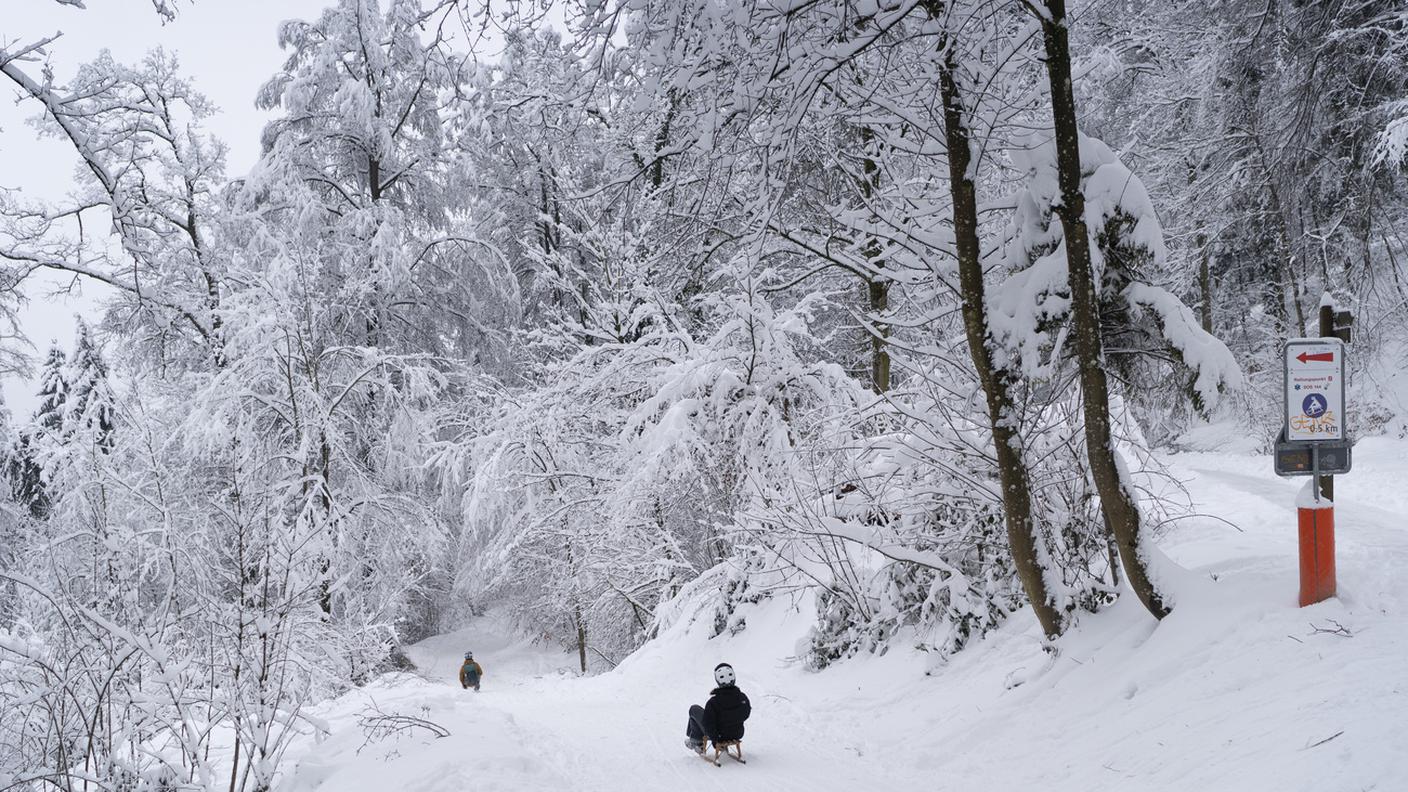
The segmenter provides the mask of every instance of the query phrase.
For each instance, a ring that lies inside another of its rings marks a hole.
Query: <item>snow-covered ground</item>
[[[1356,446],[1355,472],[1337,480],[1338,599],[1298,609],[1295,499],[1300,483],[1276,479],[1264,454],[1182,453],[1165,459],[1187,484],[1199,511],[1221,517],[1183,519],[1160,542],[1183,568],[1174,615],[1156,624],[1131,596],[1067,634],[1054,658],[1041,652],[1034,620],[1027,613],[939,668],[905,647],[810,674],[791,658],[808,625],[807,604],[776,600],[749,611],[747,631],[712,641],[682,622],[608,674],[582,679],[569,672],[576,659],[520,640],[493,618],[421,644],[410,652],[423,675],[389,677],[320,708],[331,734],[317,743],[311,737],[292,748],[296,767],[281,786],[288,792],[594,790],[1024,790],[1229,790],[1408,790],[1408,442],[1374,438]],[[715,662],[732,662],[755,706],[744,747],[750,764],[714,768],[686,753],[682,743],[686,708],[705,699]],[[370,743],[357,722],[373,702],[381,711],[427,718],[451,732],[438,740],[422,731]],[[464,649],[473,649],[487,671],[482,692],[464,691],[453,681]]]

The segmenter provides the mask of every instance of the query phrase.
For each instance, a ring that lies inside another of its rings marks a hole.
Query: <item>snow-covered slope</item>
[[[1018,790],[1394,790],[1408,787],[1408,443],[1370,438],[1356,448],[1356,472],[1338,480],[1339,599],[1298,609],[1294,499],[1299,483],[1274,478],[1266,457],[1203,453],[1169,457],[1202,512],[1221,517],[1184,519],[1161,542],[1184,568],[1174,615],[1156,624],[1130,596],[1063,638],[1055,656],[1043,653],[1029,613],[939,667],[904,647],[809,674],[790,658],[808,625],[809,603],[776,599],[748,612],[748,630],[712,641],[683,621],[609,674],[582,680],[569,672],[575,658],[525,643],[491,618],[423,643],[410,653],[426,676],[393,676],[322,707],[331,735],[295,746],[296,769],[282,785],[292,792],[523,790]],[[685,710],[706,697],[712,668],[721,659],[734,664],[755,708],[745,745],[750,764],[714,769],[682,748]],[[427,718],[451,732],[439,740],[422,731],[369,743],[357,720],[373,702],[380,710]],[[483,692],[463,691],[452,682],[463,650],[472,648],[487,670]]]

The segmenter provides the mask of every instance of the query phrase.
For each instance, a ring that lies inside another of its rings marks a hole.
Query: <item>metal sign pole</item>
[[[1335,311],[1332,305],[1322,304],[1319,313],[1319,331],[1321,337],[1337,337],[1335,330]],[[1317,501],[1321,495],[1327,500],[1333,502],[1334,498],[1334,478],[1331,474],[1321,477],[1317,476]],[[1319,469],[1317,458],[1315,468]]]
[[[1332,499],[1325,495],[1324,482],[1333,477],[1328,475],[1322,475],[1321,452],[1319,445],[1311,445],[1312,489],[1314,500],[1317,504],[1323,499],[1332,503]]]

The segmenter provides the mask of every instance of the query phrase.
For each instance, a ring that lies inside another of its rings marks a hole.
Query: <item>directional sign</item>
[[[1336,338],[1295,339],[1287,343],[1285,350],[1285,440],[1290,441],[1340,441],[1345,440],[1344,351],[1342,342]]]

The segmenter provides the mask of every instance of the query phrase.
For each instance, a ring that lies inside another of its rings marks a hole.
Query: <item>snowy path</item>
[[[765,715],[749,723],[746,767],[732,763],[716,769],[689,754],[682,744],[687,705],[704,700],[708,688],[661,675],[650,683],[636,676],[627,687],[615,675],[582,679],[564,670],[576,657],[542,650],[512,638],[490,618],[467,629],[420,644],[408,652],[425,677],[404,677],[392,685],[371,685],[363,696],[345,697],[327,719],[348,721],[372,699],[382,710],[425,717],[449,729],[452,737],[430,741],[409,739],[367,747],[354,761],[346,761],[364,742],[361,733],[335,735],[321,753],[325,760],[303,760],[294,788],[333,790],[402,788],[419,792],[461,792],[469,786],[486,790],[626,790],[687,789],[751,790],[916,789],[890,778],[885,769],[835,741],[802,711],[756,687],[748,692]],[[481,692],[461,690],[455,678],[464,649],[472,649],[486,670]]]
[[[571,781],[565,788],[585,790],[672,789],[789,790],[905,788],[887,780],[885,769],[841,749],[804,713],[758,687],[744,688],[767,715],[750,721],[745,747],[747,767],[731,763],[716,769],[689,754],[683,745],[686,711],[691,703],[704,703],[709,676],[687,675],[680,669],[635,678],[628,689],[612,676],[582,679],[569,674],[542,674],[548,666],[573,662],[575,657],[546,655],[519,644],[501,656],[475,647],[476,656],[499,667],[497,674],[486,664],[486,682],[481,694],[465,693],[456,713],[472,724],[490,711],[525,733],[554,774]],[[460,693],[455,680],[463,645],[503,644],[490,624],[481,639],[475,627],[418,647],[413,659]]]
[[[1063,639],[1055,659],[1042,654],[1029,613],[937,670],[921,655],[898,648],[887,656],[858,658],[814,675],[787,661],[807,623],[787,602],[775,602],[749,614],[749,628],[735,638],[707,640],[697,632],[675,631],[634,655],[614,673],[583,679],[569,672],[576,658],[523,643],[490,619],[410,650],[423,675],[378,683],[325,707],[334,732],[322,748],[304,755],[289,792],[524,790],[946,790],[1213,790],[1408,789],[1408,605],[1408,442],[1366,441],[1356,451],[1356,472],[1337,481],[1340,599],[1298,609],[1294,497],[1300,484],[1272,477],[1264,457],[1186,453],[1169,458],[1200,510],[1231,522],[1197,518],[1179,522],[1160,543],[1183,568],[1176,613],[1157,625],[1128,597]],[[756,708],[745,745],[750,765],[713,768],[688,754],[682,744],[686,708],[704,699],[713,664],[732,661]],[[369,744],[353,724],[370,696],[382,709],[427,717],[452,732],[446,739],[413,738]],[[454,674],[467,647],[487,669],[482,693],[459,690]],[[1350,636],[1315,631],[1339,624]]]

